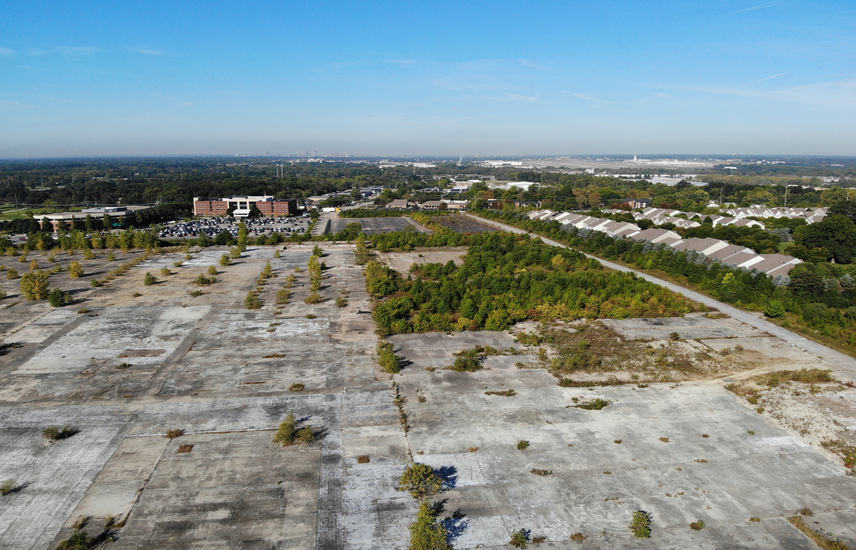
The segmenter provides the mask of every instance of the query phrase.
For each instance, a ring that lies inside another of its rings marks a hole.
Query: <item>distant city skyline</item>
[[[500,156],[622,154],[856,155],[856,5],[826,0],[720,0],[712,2],[537,2],[499,6],[495,3],[431,1],[419,3],[268,2],[247,4],[215,0],[204,3],[141,1],[67,4],[38,0],[4,5],[4,31],[0,41],[0,158],[97,156],[214,155],[349,151],[350,156]]]

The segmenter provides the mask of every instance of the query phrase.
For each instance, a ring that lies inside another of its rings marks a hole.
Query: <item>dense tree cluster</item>
[[[436,330],[504,330],[513,323],[526,319],[624,318],[634,316],[658,316],[682,314],[691,310],[691,304],[682,297],[629,274],[604,271],[598,262],[576,252],[554,248],[520,235],[492,234],[485,236],[483,244],[470,247],[463,266],[457,267],[453,262],[415,266],[408,280],[378,262],[370,262],[366,270],[367,288],[374,297],[387,297],[376,305],[374,317],[381,330],[388,333],[418,332]]]

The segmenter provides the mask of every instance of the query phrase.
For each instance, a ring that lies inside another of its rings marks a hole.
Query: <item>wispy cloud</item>
[[[672,100],[676,99],[672,96],[670,96],[666,94],[660,93],[654,93],[655,96],[666,99]]]
[[[526,67],[545,70],[553,70],[553,68],[549,66],[533,62],[526,59],[520,59],[520,63]]]
[[[814,83],[789,87],[776,90],[758,90],[744,89],[749,84],[731,88],[678,86],[674,88],[686,91],[705,94],[731,96],[761,100],[768,103],[786,103],[825,107],[832,107],[844,109],[851,111],[856,107],[856,77],[842,80]],[[773,77],[769,77],[761,80],[767,80]]]
[[[0,57],[7,58],[7,59],[13,57],[14,53],[14,51],[10,49],[0,47]]]
[[[518,94],[509,93],[496,96],[483,96],[482,99],[503,102],[514,102],[518,101],[527,102],[534,102],[539,100],[538,96],[529,96]]]
[[[27,50],[27,55],[34,57],[53,55],[59,55],[68,58],[91,57],[100,52],[100,48],[92,47],[82,47],[61,46],[45,49],[37,49],[35,48]]]
[[[762,82],[773,79],[783,76],[788,73],[781,73],[762,78],[751,82],[745,83],[734,88],[734,90],[739,89],[756,84]]]
[[[734,15],[751,11],[766,9],[786,4],[793,3],[792,1],[773,0],[775,1],[771,1],[759,4],[735,11],[725,15]]]
[[[579,99],[586,101],[605,104],[610,104],[613,102],[593,97],[586,94],[563,91],[563,93],[576,97]]]
[[[147,49],[141,49],[136,52],[144,55],[155,56],[168,56],[169,53],[161,50]]]

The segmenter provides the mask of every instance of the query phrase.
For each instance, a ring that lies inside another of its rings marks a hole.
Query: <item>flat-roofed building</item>
[[[248,217],[253,205],[261,212],[262,216],[271,217],[291,216],[297,214],[297,199],[276,199],[272,196],[235,196],[219,199],[206,199],[194,198],[194,215],[203,217],[210,216],[228,216],[230,209],[235,218]]]

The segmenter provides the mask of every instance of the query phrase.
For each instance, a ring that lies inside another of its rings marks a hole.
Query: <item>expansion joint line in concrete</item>
[[[316,550],[339,550],[344,548],[343,528],[341,524],[343,505],[343,499],[344,477],[341,442],[341,424],[343,401],[342,394],[328,394],[324,428],[327,435],[323,438],[321,448],[321,465],[320,469]]]

